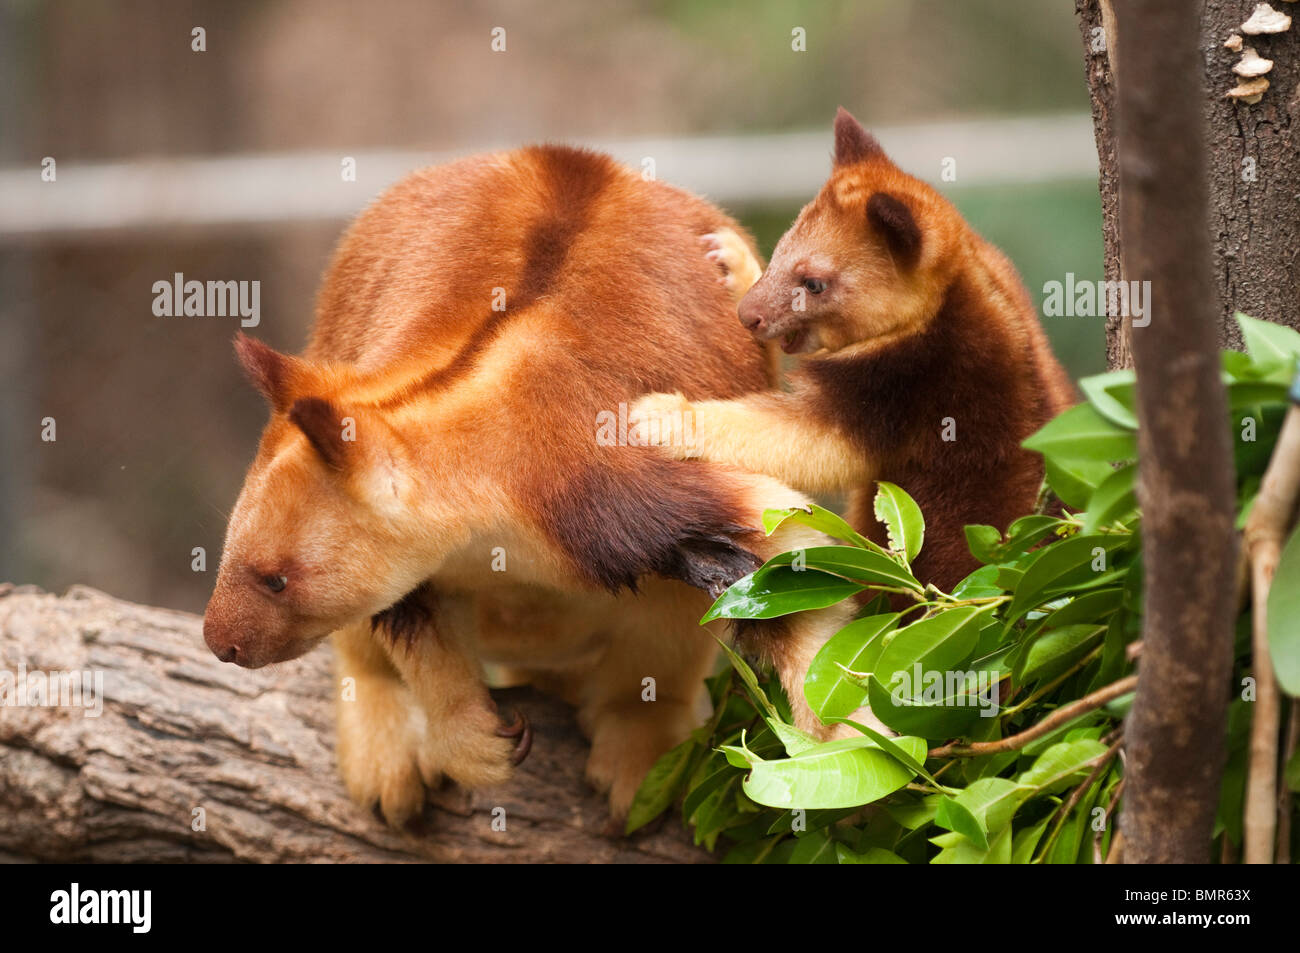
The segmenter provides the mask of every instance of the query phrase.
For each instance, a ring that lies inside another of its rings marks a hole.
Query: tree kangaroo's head
[[[841,107],[835,120],[835,148],[832,176],[778,242],[766,271],[739,303],[741,323],[761,340],[778,340],[787,354],[838,350],[856,342],[919,331],[940,305],[966,233],[966,225],[952,206],[928,185],[901,171],[853,116]]]
[[[349,372],[323,367],[281,354],[256,340],[240,335],[235,346],[246,375],[269,402],[272,414],[230,519],[216,585],[204,615],[204,641],[219,659],[251,668],[300,656],[332,631],[386,609],[425,579],[422,545],[426,533],[414,515],[415,472],[406,444],[381,407],[349,403],[345,395]]]

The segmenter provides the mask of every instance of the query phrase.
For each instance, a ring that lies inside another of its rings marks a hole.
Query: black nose
[[[235,662],[238,655],[238,647],[231,645],[220,651],[217,655],[220,661],[227,663]]]

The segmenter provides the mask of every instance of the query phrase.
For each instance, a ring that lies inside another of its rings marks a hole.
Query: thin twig
[[[1123,835],[1121,830],[1116,830],[1111,842],[1111,847],[1106,859],[1105,863],[1109,865],[1122,863],[1123,845]]]
[[[932,749],[927,757],[974,757],[1017,750],[1061,725],[1104,705],[1114,699],[1135,690],[1138,676],[1134,675],[1117,681],[1058,709],[1042,721],[1020,733],[997,741],[968,744],[955,743]]]
[[[1278,813],[1275,864],[1291,864],[1291,823],[1292,795],[1287,783],[1279,784]],[[1285,766],[1290,763],[1300,743],[1300,703],[1292,699],[1290,705],[1291,709],[1281,763]]]
[[[1035,691],[1018,704],[1001,712],[998,718],[1006,718],[1014,715],[1042,697],[1048,694],[1077,672],[1089,664],[1103,653],[1104,645],[1099,645],[1060,675]]]
[[[1114,790],[1105,810],[1106,825],[1101,830],[1096,832],[1094,839],[1094,863],[1100,865],[1105,862],[1102,853],[1102,843],[1106,830],[1112,829],[1112,819],[1125,785],[1127,778],[1121,778]],[[1116,827],[1114,837],[1118,837],[1118,831]]]
[[[1300,406],[1292,405],[1289,409],[1245,527],[1244,540],[1249,555],[1252,586],[1252,646],[1256,696],[1251,730],[1244,821],[1244,863],[1265,864],[1273,862],[1277,822],[1277,766],[1281,700],[1268,647],[1267,620],[1268,594],[1300,490]]]
[[[1117,753],[1122,743],[1122,738],[1113,743],[1107,750],[1092,760],[1093,768],[1083,782],[1074,788],[1070,795],[1057,811],[1051,830],[1039,856],[1040,861],[1047,856],[1071,811],[1076,807],[1086,792],[1098,779]]]

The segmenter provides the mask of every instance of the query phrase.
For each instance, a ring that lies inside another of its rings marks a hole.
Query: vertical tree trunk
[[[1122,825],[1127,863],[1207,862],[1221,775],[1235,608],[1232,588],[1237,544],[1233,525],[1234,477],[1217,349],[1222,315],[1211,265],[1202,81],[1198,48],[1199,24],[1185,0],[1125,0],[1114,7],[1121,66],[1116,91],[1116,145],[1119,163],[1121,257],[1126,280],[1149,281],[1148,326],[1131,328],[1130,339],[1137,375],[1139,430],[1139,497],[1142,504],[1145,581],[1144,644],[1137,695],[1126,729],[1129,774]]]
[[[1076,8],[1084,47],[1085,69],[1089,88],[1099,164],[1099,189],[1101,197],[1104,250],[1104,278],[1108,283],[1123,280],[1119,241],[1118,163],[1115,142],[1115,80],[1118,72],[1112,0],[1076,0]],[[1132,367],[1128,334],[1119,315],[1108,315],[1106,328],[1108,369]]]
[[[1224,96],[1239,82],[1231,68],[1242,56],[1222,44],[1254,10],[1256,0],[1203,0],[1200,30],[1201,64],[1205,78],[1204,112],[1208,133],[1211,233],[1213,237],[1214,277],[1221,302],[1219,346],[1241,348],[1243,344],[1233,313],[1238,310],[1258,318],[1300,329],[1300,153],[1300,24],[1281,34],[1243,37],[1244,43],[1275,64],[1267,76],[1271,86],[1254,106]],[[1280,12],[1300,16],[1300,10],[1285,1],[1271,4]]]
[[[1183,3],[1182,17],[1199,21],[1199,56],[1187,78],[1202,79],[1202,109],[1208,134],[1209,226],[1212,237],[1212,276],[1219,295],[1218,346],[1242,348],[1240,332],[1232,316],[1235,311],[1300,329],[1300,22],[1281,34],[1242,38],[1244,43],[1275,64],[1267,76],[1271,86],[1254,106],[1224,96],[1238,81],[1231,69],[1241,56],[1222,44],[1252,12],[1255,0],[1202,0],[1201,4]],[[1098,147],[1107,281],[1121,279],[1118,230],[1119,198],[1114,118],[1115,81],[1120,71],[1113,27],[1112,0],[1076,0]],[[1132,362],[1122,323],[1113,315],[1107,322],[1107,355],[1110,368],[1130,366]],[[1300,8],[1275,1],[1277,10],[1300,17]]]

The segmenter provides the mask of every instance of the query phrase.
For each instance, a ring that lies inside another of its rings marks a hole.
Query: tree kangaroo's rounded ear
[[[872,227],[881,234],[897,264],[909,268],[914,267],[919,260],[922,240],[921,231],[911,211],[902,201],[887,193],[877,192],[870,197],[867,203],[867,218]]]
[[[843,107],[839,106],[834,125],[835,141],[834,166],[850,165],[866,159],[884,155],[883,149],[875,138]]]
[[[305,397],[295,400],[289,410],[289,418],[304,434],[322,460],[329,466],[338,470],[344,469],[353,450],[356,439],[356,420],[341,411],[328,400],[316,397]]]
[[[233,343],[237,357],[246,377],[270,404],[275,412],[284,412],[292,402],[295,383],[303,376],[304,363],[297,358],[282,354],[259,340],[238,332]]]

